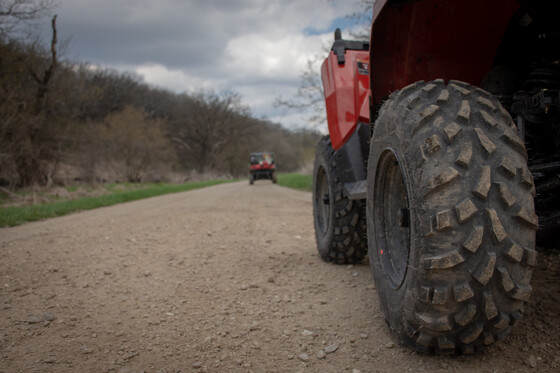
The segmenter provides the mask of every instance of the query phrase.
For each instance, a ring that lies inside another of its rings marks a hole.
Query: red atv
[[[314,170],[313,203],[317,249],[324,260],[342,264],[360,261],[368,254],[382,309],[390,329],[415,350],[432,353],[471,353],[507,336],[520,316],[531,293],[530,277],[537,260],[534,234],[554,231],[560,224],[560,21],[560,1],[484,0],[376,0],[370,42],[342,40],[338,29],[331,52],[321,67],[327,110],[329,133],[318,146]]]
[[[274,158],[274,154],[270,152],[257,152],[251,153],[250,160],[250,176],[249,181],[252,186],[255,180],[264,179],[270,179],[273,183],[277,183],[276,174],[276,168]]]

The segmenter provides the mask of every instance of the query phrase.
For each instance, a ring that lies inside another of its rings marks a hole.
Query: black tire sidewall
[[[376,231],[374,204],[373,198],[368,198],[366,211],[368,232],[370,266],[375,280],[377,291],[381,301],[384,305],[382,308],[391,328],[399,328],[394,331],[401,335],[404,331],[403,313],[407,311],[405,304],[407,297],[407,292],[411,291],[408,284],[413,284],[416,274],[414,268],[416,268],[419,260],[415,246],[415,240],[410,239],[416,235],[414,224],[416,218],[413,214],[415,210],[410,210],[410,226],[408,264],[402,283],[395,289],[385,286],[389,281],[386,277],[386,272],[383,268],[381,261],[378,243],[384,233]],[[388,134],[372,142],[368,164],[368,173],[367,184],[368,196],[374,196],[375,182],[378,177],[380,156],[386,151],[390,151],[397,157],[404,180],[405,187],[409,196],[411,191],[409,168],[398,133],[393,131]]]

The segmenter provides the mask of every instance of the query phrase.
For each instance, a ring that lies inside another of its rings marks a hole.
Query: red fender
[[[420,80],[426,81],[440,78],[461,80],[477,86],[492,66],[498,48],[513,14],[521,7],[517,0],[436,0],[404,1],[377,0],[374,5],[370,44],[370,86],[374,104],[379,103],[392,92]]]

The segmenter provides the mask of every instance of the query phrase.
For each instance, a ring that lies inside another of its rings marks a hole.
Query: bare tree
[[[373,12],[373,7],[376,0],[355,0],[360,7],[360,11],[352,14],[348,16],[353,22],[356,27],[353,29],[349,30],[351,37],[357,40],[369,40],[371,29],[372,18]]]
[[[55,0],[0,0],[0,35],[5,36],[11,33],[22,23],[28,23],[49,14],[55,5]]]
[[[30,69],[30,73],[35,80],[37,84],[37,91],[35,101],[35,112],[40,113],[43,107],[45,97],[49,83],[58,64],[57,55],[57,41],[58,43],[56,23],[57,16],[55,15],[52,19],[51,23],[53,34],[51,41],[51,45],[50,50],[51,54],[50,59],[50,63],[41,76],[40,76],[34,71]]]
[[[38,45],[26,45],[18,42],[2,43],[2,58],[0,62],[0,131],[1,139],[0,154],[3,164],[17,173],[16,183],[23,186],[48,183],[49,179],[47,164],[56,158],[60,121],[53,117],[53,104],[46,110],[47,93],[52,84],[52,80],[58,64],[56,46],[57,46],[56,17],[52,21],[53,36],[49,54]]]
[[[316,127],[326,122],[326,117],[324,101],[324,93],[320,75],[318,71],[324,55],[315,55],[307,60],[306,68],[301,72],[300,77],[301,80],[300,85],[296,93],[292,98],[286,99],[280,96],[276,98],[274,105],[277,107],[283,107],[307,114],[307,120],[309,125]]]
[[[197,170],[202,173],[212,169],[216,169],[221,163],[225,152],[236,145],[239,140],[249,135],[251,130],[249,110],[241,101],[241,97],[236,92],[226,92],[220,95],[210,92],[203,92],[189,98],[185,97],[184,103],[181,109],[183,113],[171,119],[172,139],[178,146],[183,158],[194,160]]]
[[[101,140],[106,149],[109,163],[129,182],[139,182],[148,177],[160,163],[169,158],[169,141],[166,137],[162,125],[159,121],[147,119],[146,113],[127,105],[123,111],[109,115],[103,128]]]

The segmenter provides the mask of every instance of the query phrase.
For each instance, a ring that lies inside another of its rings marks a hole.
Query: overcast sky
[[[71,59],[137,73],[147,83],[179,93],[210,89],[216,91],[233,90],[241,94],[245,103],[256,117],[264,117],[288,127],[304,125],[302,116],[282,108],[273,108],[276,96],[291,97],[300,85],[299,76],[309,56],[319,53],[322,45],[328,44],[336,27],[348,27],[350,23],[346,16],[356,10],[356,1],[347,0],[59,0],[54,10],[58,15],[57,23],[60,41],[71,39],[65,56]],[[45,39],[50,40],[49,30],[45,28]]]

